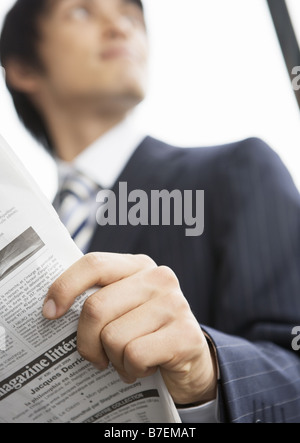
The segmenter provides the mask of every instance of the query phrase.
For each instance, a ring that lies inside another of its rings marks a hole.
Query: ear
[[[24,62],[17,59],[11,59],[7,61],[5,68],[6,76],[6,80],[7,84],[16,90],[24,93],[31,94],[37,91],[39,83],[40,75],[37,69],[30,66]]]

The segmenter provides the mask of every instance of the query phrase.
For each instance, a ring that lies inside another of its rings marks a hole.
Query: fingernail
[[[95,363],[92,363],[93,367],[99,371],[102,372],[106,369],[108,369],[103,366],[103,365]]]
[[[56,316],[56,306],[54,301],[50,299],[45,304],[43,308],[43,315],[48,319],[54,319]]]

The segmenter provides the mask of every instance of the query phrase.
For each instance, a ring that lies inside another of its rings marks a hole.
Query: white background
[[[206,146],[225,143],[252,136],[262,137],[282,157],[300,189],[300,114],[265,0],[144,0],[151,44],[151,72],[148,99],[139,107],[138,118],[139,124],[145,128],[149,134],[174,144],[186,146]],[[0,132],[23,160],[50,199],[56,186],[54,165],[22,127],[15,114],[9,97],[2,83],[0,89]],[[299,0],[288,0],[291,11],[298,13],[294,20],[300,32],[300,21]],[[1,19],[13,0],[1,0],[0,10]]]

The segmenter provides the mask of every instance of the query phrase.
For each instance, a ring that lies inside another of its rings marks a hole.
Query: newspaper
[[[84,301],[93,291],[83,293],[64,317],[54,322],[47,321],[42,314],[42,306],[48,289],[61,273],[82,256],[59,219],[55,210],[5,141],[0,136],[0,423],[179,423],[180,418],[158,370],[155,375],[128,385],[122,382],[112,366],[102,373],[80,356],[76,347],[76,332],[79,314]]]

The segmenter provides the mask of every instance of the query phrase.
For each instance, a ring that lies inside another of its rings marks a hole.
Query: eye
[[[126,9],[125,9],[123,13],[126,18],[134,25],[145,25],[144,17],[142,11],[134,5],[128,5]]]
[[[88,9],[88,8],[82,6],[78,6],[76,7],[75,7],[70,10],[70,16],[74,19],[79,21],[83,21],[88,19],[90,16],[90,12]]]
[[[129,21],[134,24],[138,24],[142,21],[140,19],[136,14],[132,13],[131,14],[127,14],[126,16]]]

